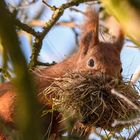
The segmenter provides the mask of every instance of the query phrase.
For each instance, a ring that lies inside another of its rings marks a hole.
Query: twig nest
[[[106,77],[102,75],[98,76],[95,76],[89,73],[70,73],[72,74],[67,74],[63,77],[59,78],[56,79],[50,87],[47,87],[43,94],[44,94],[47,99],[49,95],[54,95],[50,98],[53,108],[54,108],[58,110],[64,114],[64,116],[76,116],[78,120],[80,120],[83,124],[98,127],[100,127],[107,130],[116,131],[120,130],[125,127],[127,126],[123,125],[118,125],[114,127],[113,128],[112,123],[116,120],[127,120],[132,119],[132,118],[137,116],[139,113],[138,109],[140,105],[139,98],[140,98],[136,89],[128,82],[124,82],[120,80],[114,79],[109,79],[109,77]],[[116,90],[115,94],[112,92],[112,88],[115,92]]]

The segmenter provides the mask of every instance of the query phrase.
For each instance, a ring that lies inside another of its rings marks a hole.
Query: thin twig
[[[137,82],[140,77],[140,65],[136,70],[132,76],[131,81],[134,85],[136,82]]]
[[[62,22],[58,22],[57,21],[56,26],[61,26],[72,27],[70,28],[74,27],[78,27],[78,25],[76,25],[76,23],[72,21],[60,21]],[[38,20],[34,20],[29,23],[31,26],[37,26],[41,27],[45,26],[45,22],[43,21]]]
[[[73,27],[71,28],[75,36],[75,41],[77,46],[79,46],[78,36],[79,36],[78,32],[76,31],[75,27]],[[72,18],[71,16],[71,21],[74,22],[73,16]]]
[[[111,93],[122,99],[127,103],[129,103],[127,104],[133,107],[133,108],[139,111],[139,107],[137,106],[131,101],[123,95],[118,92],[114,89],[113,90],[112,88]]]
[[[133,48],[140,49],[135,45],[127,45],[124,47]]]
[[[114,120],[113,125],[112,123],[112,127],[114,127],[118,125],[124,125],[131,124],[135,124],[133,125],[140,123],[140,118],[136,118],[131,120],[125,121]]]
[[[37,32],[31,27],[24,23],[23,23],[17,19],[14,20],[16,25],[20,28],[28,33],[29,33],[36,37],[40,37],[38,36],[40,35],[39,32]]]
[[[57,7],[56,6],[52,6],[48,4],[45,0],[42,0],[42,1],[46,6],[47,4],[47,8],[48,7],[53,11],[57,10]]]
[[[44,66],[51,66],[56,64],[56,62],[54,61],[51,63],[44,63],[39,61],[38,60],[37,65]]]
[[[74,8],[70,8],[71,11],[74,11],[82,14],[85,15],[85,12],[81,11],[81,10]]]
[[[133,135],[127,140],[134,140],[137,136],[138,138],[138,136],[140,133],[140,127],[138,130],[133,133]]]
[[[53,14],[50,20],[47,22],[45,28],[44,26],[44,31],[43,31],[41,36],[42,36],[43,39],[45,35],[49,32],[51,28],[59,19],[62,15],[65,9],[69,8],[73,6],[77,6],[81,3],[93,1],[95,0],[73,0],[73,1],[63,4],[58,8],[55,7],[56,9]]]
[[[72,28],[78,27],[78,25],[73,21],[64,21],[56,23],[57,26],[64,26]]]

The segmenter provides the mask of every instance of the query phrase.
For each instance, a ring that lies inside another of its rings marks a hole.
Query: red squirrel
[[[79,42],[80,46],[78,51],[65,60],[55,65],[44,68],[36,69],[33,73],[38,90],[39,94],[42,91],[54,81],[52,80],[48,80],[49,76],[51,79],[59,77],[64,75],[69,71],[75,72],[80,71],[88,71],[90,70],[93,74],[94,75],[101,73],[105,75],[107,75],[111,77],[121,78],[121,71],[122,67],[120,59],[120,54],[123,44],[124,39],[124,35],[120,27],[114,22],[114,27],[117,32],[116,39],[112,42],[103,42],[99,40],[99,17],[98,13],[93,10],[89,10],[86,14],[87,18],[82,28],[81,37]],[[13,91],[13,86],[11,82],[7,83],[4,83],[0,85],[0,116],[6,124],[13,126],[13,130],[14,128],[14,120],[15,112],[14,112],[16,96],[14,89]],[[59,122],[62,118],[62,117],[58,111],[54,111],[53,118],[52,127],[50,132],[50,136],[54,134],[59,135],[60,126]],[[46,129],[49,125],[49,121],[52,113],[48,113],[47,115],[42,118],[43,123],[45,123],[45,124]],[[42,97],[38,96],[40,105],[46,105],[46,108],[51,108],[51,105],[46,104],[47,103],[43,101]],[[2,130],[0,136],[0,140],[9,140],[2,134]]]

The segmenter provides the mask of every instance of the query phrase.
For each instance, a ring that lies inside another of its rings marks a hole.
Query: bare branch
[[[76,23],[72,21],[64,21],[56,23],[56,26],[64,26],[74,28],[72,27],[76,27],[79,25],[76,25]],[[45,26],[45,22],[43,21],[38,20],[34,20],[29,23],[31,26],[38,26],[42,27]]]
[[[59,19],[62,15],[65,9],[69,8],[73,6],[77,6],[81,3],[93,1],[96,1],[94,0],[73,0],[73,1],[63,4],[58,8],[55,7],[56,10],[54,12],[50,20],[47,22],[45,28],[44,26],[44,30],[41,35],[42,37],[43,39],[45,35],[49,32],[51,28]]]
[[[56,64],[56,62],[54,61],[51,63],[45,63],[38,61],[37,60],[37,65],[42,66],[51,66]]]
[[[39,37],[39,32],[37,32],[31,27],[24,23],[23,23],[17,19],[14,20],[16,25],[20,28],[28,33],[29,33],[36,37]]]
[[[73,1],[63,4],[58,8],[54,6],[52,6],[51,5],[51,9],[52,11],[52,7],[53,7],[54,14],[53,12],[51,19],[47,22],[46,21],[46,25],[47,26],[43,27],[43,31],[40,34],[38,39],[36,39],[36,41],[33,47],[31,58],[29,66],[30,69],[34,67],[37,63],[37,58],[39,54],[40,50],[42,46],[42,42],[44,38],[51,29],[56,23],[63,14],[64,10],[73,6],[77,6],[81,3],[93,1],[95,0],[73,0]]]
[[[79,46],[78,37],[79,35],[76,30],[75,27],[73,27],[71,28],[75,36],[75,41],[77,46]],[[71,21],[75,23],[73,18],[71,16]]]
[[[47,8],[48,7],[53,11],[57,10],[56,6],[52,6],[48,4],[45,0],[42,0],[42,1],[46,6],[47,4]]]
[[[71,11],[74,11],[82,14],[85,15],[85,12],[81,11],[81,10],[74,8],[70,8]]]
[[[32,53],[31,57],[29,58],[31,59],[29,64],[28,68],[31,69],[35,66],[37,65],[37,58],[39,54],[40,50],[42,46],[42,39],[36,38],[33,46]]]

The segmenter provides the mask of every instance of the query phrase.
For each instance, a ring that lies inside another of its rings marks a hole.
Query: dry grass
[[[80,121],[83,125],[99,127],[110,131],[120,131],[131,124],[124,124],[116,125],[114,128],[112,125],[115,120],[127,121],[127,120],[138,117],[139,111],[140,102],[139,101],[140,97],[138,94],[137,90],[128,82],[124,82],[120,80],[114,79],[109,79],[109,77],[106,77],[102,75],[98,76],[94,76],[90,73],[70,73],[72,74],[67,74],[63,77],[58,78],[48,87],[47,87],[43,93],[46,99],[46,102],[48,102],[54,106],[52,107],[62,112],[64,117],[71,116],[75,117],[78,121]],[[112,89],[116,91],[116,92],[112,91]]]

